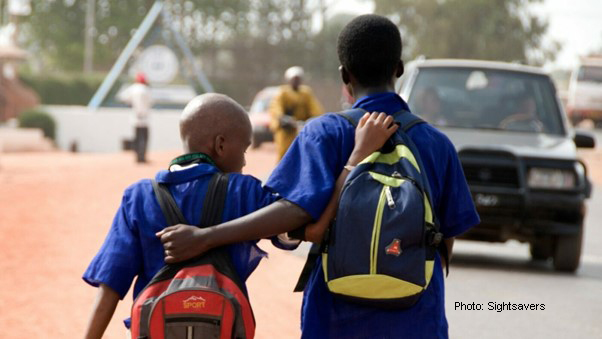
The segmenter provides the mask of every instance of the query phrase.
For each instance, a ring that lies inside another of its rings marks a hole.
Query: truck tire
[[[538,239],[530,242],[530,253],[533,260],[546,260],[551,257],[552,257],[553,253],[553,243],[548,239]]]
[[[554,255],[554,267],[556,271],[571,272],[575,272],[579,265],[582,247],[583,226],[581,226],[578,234],[574,235],[565,235],[557,237]]]

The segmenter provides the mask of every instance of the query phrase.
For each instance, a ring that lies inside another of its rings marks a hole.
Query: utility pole
[[[84,73],[91,73],[93,70],[94,39],[95,27],[95,0],[87,0],[86,14],[85,21],[85,37],[84,58],[84,62],[83,69]]]

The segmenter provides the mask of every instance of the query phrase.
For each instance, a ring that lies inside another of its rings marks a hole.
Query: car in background
[[[271,86],[263,89],[257,93],[249,109],[249,116],[253,129],[253,135],[252,148],[258,148],[264,142],[268,142],[273,141],[273,134],[269,128],[271,117],[270,118],[269,108],[270,104],[277,94],[279,89],[277,86]]]
[[[602,56],[596,57],[582,57],[579,65],[572,73],[569,85],[567,109],[569,117],[574,124],[576,124],[583,120],[588,119],[592,120],[597,126],[602,126]]]
[[[594,138],[572,129],[558,100],[553,82],[541,69],[517,64],[469,60],[418,60],[407,65],[405,74],[400,81],[400,95],[407,100],[413,112],[433,124],[448,136],[456,148],[476,207],[481,217],[481,223],[462,235],[464,239],[493,242],[504,242],[511,239],[529,243],[532,258],[546,260],[551,257],[556,270],[573,272],[578,268],[581,254],[586,199],[590,197],[591,186],[584,163],[577,157],[577,147],[594,147]]]

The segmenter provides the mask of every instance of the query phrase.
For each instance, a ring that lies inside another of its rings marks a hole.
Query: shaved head
[[[182,141],[188,152],[208,152],[207,148],[214,142],[216,136],[221,135],[226,136],[237,132],[246,127],[250,127],[250,122],[247,114],[242,106],[226,95],[214,93],[208,93],[197,96],[189,102],[183,111],[180,120],[180,129]]]
[[[208,154],[217,162],[224,164],[220,168],[224,171],[235,171],[230,164],[235,162],[231,150],[240,148],[244,143],[243,157],[244,164],[244,152],[250,143],[252,127],[248,115],[242,106],[226,95],[214,93],[208,93],[197,96],[189,102],[182,112],[180,120],[180,134],[186,153],[202,152]]]

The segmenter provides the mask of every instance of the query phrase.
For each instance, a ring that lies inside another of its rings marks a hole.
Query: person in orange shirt
[[[272,102],[269,109],[271,117],[270,128],[274,134],[274,139],[277,146],[278,159],[282,158],[297,135],[301,123],[313,117],[323,114],[323,109],[321,105],[314,95],[310,87],[302,84],[304,73],[303,69],[299,66],[289,67],[285,73],[286,84],[281,86],[279,92]]]

